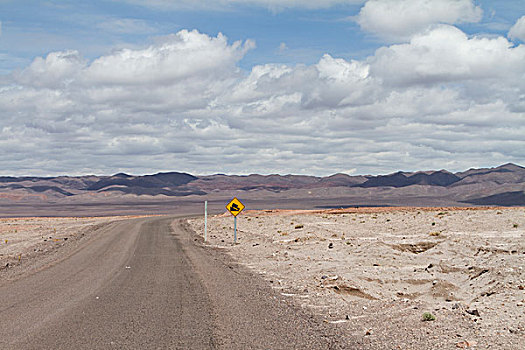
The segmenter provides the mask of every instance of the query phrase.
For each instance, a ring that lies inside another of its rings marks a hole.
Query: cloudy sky
[[[383,174],[400,170],[445,169],[457,171],[475,167],[490,167],[509,162],[525,165],[525,7],[522,0],[94,0],[90,1],[48,0],[0,0],[0,175],[111,174],[122,171],[135,174],[176,171],[204,174],[220,173],[235,174],[262,173],[327,175],[340,172],[352,174]]]

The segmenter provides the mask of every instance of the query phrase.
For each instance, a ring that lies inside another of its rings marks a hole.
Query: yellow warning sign
[[[226,205],[226,209],[235,217],[246,207],[235,197]]]

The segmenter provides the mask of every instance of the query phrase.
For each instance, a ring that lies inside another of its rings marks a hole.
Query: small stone
[[[461,341],[457,343],[456,342],[456,347],[461,348],[467,348],[472,347],[477,345],[477,342],[473,341]]]
[[[480,314],[478,310],[477,309],[474,309],[470,310],[466,310],[467,313],[474,316],[480,317]]]
[[[365,336],[369,336],[373,334],[371,333],[373,333],[371,329],[370,329],[366,331]]]
[[[329,249],[332,249],[333,248],[333,244],[331,241],[328,246]]]

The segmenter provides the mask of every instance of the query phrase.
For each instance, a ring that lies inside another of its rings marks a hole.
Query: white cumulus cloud
[[[525,16],[521,16],[523,17],[519,18],[509,31],[508,36],[510,39],[515,40],[520,40],[525,43]]]
[[[515,74],[525,74],[525,46],[515,47],[504,37],[487,38],[483,37],[469,37],[459,29],[453,26],[443,25],[414,36],[409,43],[389,46],[378,49],[374,57],[370,58],[372,65],[372,71],[386,82],[398,85],[426,84],[430,85],[458,81],[468,81],[484,79],[494,79],[500,81],[515,81]]]
[[[189,79],[218,77],[236,69],[235,63],[250,49],[254,47],[255,43],[249,40],[244,43],[238,42],[229,45],[226,37],[221,34],[214,38],[200,33],[195,30],[191,31],[183,30],[175,34],[159,38],[156,44],[141,50],[124,49],[95,60],[88,69],[86,78],[99,83],[116,84],[133,84],[156,83],[162,84]]]
[[[473,166],[523,161],[525,118],[525,46],[515,46],[505,38],[470,37],[454,26],[442,25],[415,36],[409,43],[385,46],[365,60],[347,60],[327,54],[311,65],[262,64],[243,71],[239,62],[254,45],[251,41],[231,42],[222,35],[214,36],[186,30],[158,39],[148,47],[119,50],[88,62],[76,51],[54,52],[35,60],[26,68],[0,82],[0,147],[4,152],[0,160],[0,169],[11,174],[110,173],[121,171],[151,173],[156,171],[179,170],[200,174],[213,173],[297,173],[327,175],[354,167],[357,173],[378,173],[412,168],[462,170]]]
[[[35,58],[31,65],[17,75],[17,81],[22,84],[37,87],[43,87],[56,88],[70,82],[75,79],[78,73],[85,67],[86,63],[83,59],[78,51],[53,52],[49,54],[44,58],[40,57]]]
[[[361,9],[356,19],[362,29],[388,41],[397,42],[408,40],[411,36],[426,29],[431,25],[440,23],[449,24],[476,22],[480,21],[483,13],[482,9],[474,4],[473,0],[369,0]]]

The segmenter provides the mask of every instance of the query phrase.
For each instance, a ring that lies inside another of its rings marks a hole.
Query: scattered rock
[[[473,341],[461,341],[457,343],[456,342],[456,347],[461,348],[467,348],[472,347],[477,345],[477,342]]]
[[[333,244],[331,241],[328,246],[329,249],[332,249],[333,248]]]
[[[477,309],[474,309],[470,310],[466,310],[467,313],[474,316],[480,317],[480,314],[478,310]]]

